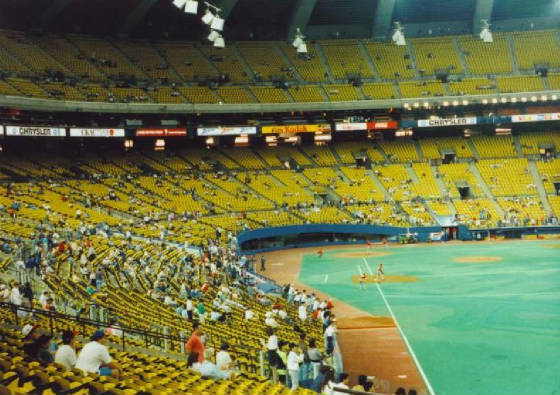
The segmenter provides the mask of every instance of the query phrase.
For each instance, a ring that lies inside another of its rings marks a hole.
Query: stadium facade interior
[[[217,281],[199,258],[218,246],[242,253],[329,241],[338,243],[390,239],[414,229],[425,239],[440,233],[446,238],[474,239],[491,235],[517,236],[558,231],[560,210],[560,3],[556,0],[429,0],[216,0],[217,17],[225,20],[223,48],[207,39],[211,29],[200,20],[208,7],[200,0],[196,16],[175,6],[171,0],[64,0],[42,1],[0,1],[0,235],[3,245],[0,261],[4,286],[32,277],[33,290],[53,293],[60,316],[39,309],[31,320],[28,304],[15,315],[9,293],[2,296],[0,340],[1,394],[127,394],[142,393],[289,394],[290,387],[268,380],[270,369],[262,354],[267,325],[261,320],[247,321],[245,310],[264,318],[273,303],[281,303],[291,321],[298,322],[298,307],[274,293],[256,298],[247,282],[272,281],[231,264],[219,277],[226,289],[200,293],[199,301],[210,311],[222,311],[220,298],[232,299],[223,322],[206,320],[203,331],[216,352],[225,340],[237,362],[238,376],[216,381],[187,367],[185,344],[194,324],[176,311],[187,302],[183,282],[193,291]],[[109,336],[110,354],[122,366],[120,379],[65,369],[55,363],[45,367],[24,352],[21,327],[28,322],[56,335],[70,326],[81,332],[77,349],[100,327],[116,320],[127,336]],[[88,261],[81,265],[104,280],[104,286],[96,291],[80,269],[79,247],[87,241]],[[281,231],[285,225],[365,225],[358,231],[314,228],[304,238],[305,226],[291,232]],[[307,320],[297,329],[323,345],[321,321]],[[292,325],[281,323],[277,338],[297,344],[300,338]],[[36,247],[39,236],[63,246],[54,253]],[[38,276],[19,267],[35,256]],[[298,27],[306,48],[292,45]],[[395,30],[403,34],[404,46],[393,42]],[[312,389],[300,387],[293,394],[312,394]],[[483,39],[480,33],[486,28],[492,39]]]

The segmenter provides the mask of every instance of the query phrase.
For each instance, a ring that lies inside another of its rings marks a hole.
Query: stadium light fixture
[[[502,97],[501,100],[502,103],[507,103],[507,101],[508,101],[506,97]]]
[[[517,103],[517,98],[516,97],[512,97],[511,100],[512,103]]]
[[[537,96],[531,96],[531,100],[532,102],[536,102],[537,100]]]
[[[479,36],[485,43],[491,43],[493,42],[493,38],[492,34],[490,30],[490,25],[487,20],[483,19],[482,22],[482,29]]]
[[[395,44],[399,46],[403,46],[407,44],[406,43],[405,37],[403,32],[403,28],[400,23],[400,22],[396,21],[395,24],[396,27],[394,32],[392,36],[392,40]]]
[[[498,99],[496,98],[492,98],[492,102],[493,104],[497,104],[498,103]]]
[[[210,25],[211,29],[213,29],[222,32],[224,27],[225,21],[224,19],[219,17],[219,15],[215,15]]]
[[[443,104],[444,108],[445,107],[449,106],[449,102],[448,101],[444,101]]]
[[[185,5],[186,1],[187,0],[173,0],[173,3],[176,7],[180,9],[181,8]]]
[[[220,35],[218,36],[214,42],[214,47],[219,48],[225,48],[225,42],[224,38]]]
[[[546,95],[542,95],[541,97],[541,101],[548,101],[548,97]]]
[[[209,37],[207,37],[210,42],[214,43],[219,36],[220,38],[220,33],[214,30],[212,30],[208,36]]]
[[[550,99],[554,101],[558,99],[558,96],[555,94],[554,93],[551,97],[552,98]]]
[[[298,54],[307,53],[307,46],[305,42],[305,37],[301,32],[300,28],[296,28],[296,35],[292,43],[292,47],[296,48]]]
[[[213,21],[215,16],[214,15],[209,9],[207,9],[205,14],[201,17],[202,22],[207,25],[211,25],[212,21]]]
[[[469,105],[469,101],[468,100],[464,100],[463,99],[462,104],[466,106]]]
[[[484,99],[483,98],[482,103],[486,105],[487,103],[488,105],[488,99]]]
[[[524,96],[522,97],[521,98],[521,102],[526,103],[528,99],[526,99],[528,98]]]
[[[198,11],[198,1],[191,0],[187,0],[186,2],[185,9],[185,13],[192,14],[196,15]]]

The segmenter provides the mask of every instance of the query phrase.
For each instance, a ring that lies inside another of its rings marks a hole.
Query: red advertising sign
[[[397,129],[398,125],[397,121],[377,121],[373,122],[368,122],[367,125],[367,130],[382,130]]]

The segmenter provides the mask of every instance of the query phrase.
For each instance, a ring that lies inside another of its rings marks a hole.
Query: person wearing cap
[[[38,330],[36,330],[36,326],[32,324],[26,324],[22,329],[21,334],[22,332],[23,339],[25,343],[22,348],[24,352],[28,355],[32,355],[34,351],[35,344],[35,340],[39,337],[40,334]]]
[[[109,354],[107,347],[103,344],[106,337],[105,331],[99,330],[92,335],[90,342],[85,345],[78,356],[75,367],[83,371],[86,375],[89,373],[96,373],[102,376],[111,376],[118,379],[120,375],[120,366],[115,362],[114,362]]]
[[[56,352],[54,360],[58,363],[62,365],[69,371],[73,368],[76,363],[76,353],[72,345],[75,336],[74,332],[69,330],[65,330],[62,335],[62,339],[63,345],[60,346]]]

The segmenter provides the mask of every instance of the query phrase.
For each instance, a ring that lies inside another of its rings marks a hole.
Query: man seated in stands
[[[76,353],[73,347],[73,342],[75,335],[74,331],[67,330],[62,333],[62,339],[63,345],[60,346],[56,352],[54,360],[57,363],[63,365],[69,372],[73,368],[76,363]]]
[[[111,376],[118,379],[120,377],[121,369],[119,365],[112,360],[107,348],[104,344],[106,336],[105,332],[101,330],[97,330],[91,337],[91,341],[84,346],[77,359],[75,366],[86,374],[91,373],[96,373],[102,376]]]

